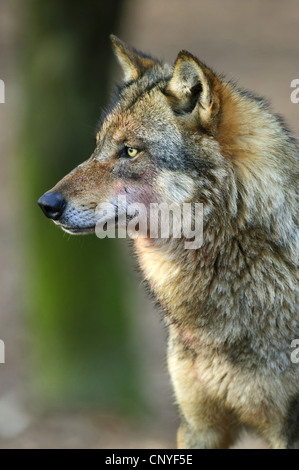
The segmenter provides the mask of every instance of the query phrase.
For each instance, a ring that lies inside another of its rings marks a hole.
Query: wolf
[[[67,232],[73,234],[95,233],[97,207],[103,203],[111,203],[120,214],[125,209],[117,205],[120,196],[125,196],[128,203],[140,202],[149,208],[151,203],[203,203],[203,243],[199,249],[185,249],[184,238],[167,238],[135,237],[134,246],[143,277],[161,307],[168,333],[167,362],[180,417],[177,441],[179,448],[229,448],[244,427],[254,431],[265,440],[271,448],[295,448],[299,440],[299,365],[291,361],[292,341],[299,337],[297,298],[298,197],[298,146],[280,116],[272,113],[264,100],[240,88],[233,82],[218,74],[188,51],[181,50],[174,64],[162,62],[129,46],[115,36],[111,36],[114,51],[123,71],[123,81],[118,87],[96,131],[96,145],[92,156],[73,170],[37,201],[46,216]]]

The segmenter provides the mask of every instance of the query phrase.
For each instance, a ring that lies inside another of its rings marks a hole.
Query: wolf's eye
[[[135,157],[140,152],[138,149],[124,145],[120,150],[119,153],[119,157],[124,158],[129,158],[131,159]]]
[[[127,156],[131,158],[135,157],[138,153],[138,150],[134,148],[128,147],[126,147],[126,152]]]

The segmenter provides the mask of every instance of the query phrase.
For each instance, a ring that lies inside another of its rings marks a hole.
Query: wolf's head
[[[174,65],[165,64],[128,46],[117,38],[111,36],[113,47],[124,73],[124,79],[114,96],[113,102],[103,117],[96,134],[96,147],[90,159],[82,163],[39,199],[39,204],[46,215],[68,232],[77,234],[94,232],[97,219],[105,216],[95,209],[104,203],[110,203],[118,214],[127,208],[119,206],[119,196],[126,196],[126,204],[141,203],[148,207],[152,203],[171,203],[202,202],[207,218],[214,210],[229,213],[232,218],[244,200],[248,207],[243,210],[243,215],[247,212],[252,218],[256,208],[263,204],[267,208],[267,200],[274,195],[273,187],[278,181],[277,173],[269,171],[271,164],[274,169],[284,142],[277,142],[277,136],[282,134],[282,127],[277,118],[270,114],[262,101],[238,89],[218,76],[189,52],[180,51]],[[277,148],[270,148],[272,142]],[[106,210],[105,217],[110,217]],[[265,171],[269,174],[266,180]]]
[[[39,203],[45,214],[70,233],[93,233],[96,222],[96,209],[99,204],[109,202],[116,206],[119,195],[124,195],[128,204],[138,202],[147,206],[153,202],[180,203],[195,201],[201,202],[211,200],[210,183],[218,178],[223,179],[226,172],[219,171],[225,164],[216,139],[220,105],[219,89],[220,83],[217,77],[202,63],[187,51],[180,52],[174,66],[160,62],[131,48],[117,38],[111,36],[113,47],[124,73],[123,83],[118,89],[111,106],[104,116],[96,134],[96,147],[90,159],[80,165],[67,175],[52,189],[40,198]],[[120,211],[125,208],[116,207]]]

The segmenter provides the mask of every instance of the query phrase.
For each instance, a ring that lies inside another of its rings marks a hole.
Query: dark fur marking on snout
[[[140,174],[137,172],[132,168],[121,165],[122,166],[117,166],[112,170],[113,174],[117,176],[119,178],[126,178],[132,180],[137,180],[140,178]]]

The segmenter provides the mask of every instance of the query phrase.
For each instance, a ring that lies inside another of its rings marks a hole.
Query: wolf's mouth
[[[79,235],[90,234],[95,233],[95,226],[93,225],[88,226],[84,227],[73,227],[54,221],[56,224],[66,232],[73,235]]]
[[[94,223],[91,222],[89,225],[75,225],[75,220],[73,225],[71,220],[66,220],[71,217],[68,217],[65,221],[65,217],[62,218],[62,220],[53,220],[54,223],[66,232],[72,235],[77,235],[92,234],[96,232],[97,223],[102,222],[102,225],[109,224],[109,223],[113,224],[114,228],[117,229],[118,227],[118,213],[108,216],[105,214],[101,214],[96,218],[93,219]]]

